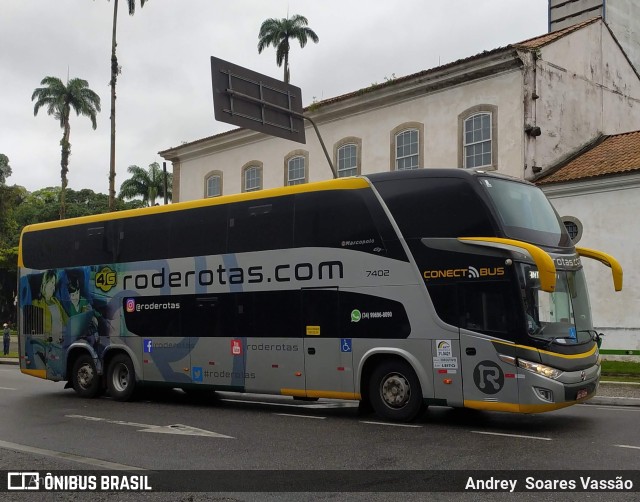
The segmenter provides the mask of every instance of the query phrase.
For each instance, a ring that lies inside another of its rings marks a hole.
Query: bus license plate
[[[588,395],[588,392],[586,388],[584,389],[580,389],[577,393],[576,401],[584,398]]]

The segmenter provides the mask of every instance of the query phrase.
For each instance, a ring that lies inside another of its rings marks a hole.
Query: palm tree
[[[65,191],[68,183],[67,178],[70,150],[71,146],[69,142],[70,132],[70,112],[73,107],[78,116],[83,115],[90,118],[94,131],[97,127],[96,116],[101,109],[99,96],[89,88],[86,80],[75,78],[68,81],[66,86],[59,78],[47,76],[40,82],[44,87],[36,88],[32,95],[32,101],[36,101],[34,107],[34,117],[42,106],[46,106],[48,115],[52,115],[58,120],[63,131],[63,136],[61,142],[61,182],[60,205],[60,219],[65,219]]]
[[[260,28],[259,35],[258,52],[261,53],[267,47],[271,45],[276,49],[276,61],[279,68],[284,63],[284,81],[289,84],[290,76],[289,65],[288,61],[290,48],[289,39],[297,39],[303,49],[310,38],[314,43],[318,43],[319,39],[315,32],[310,28],[307,27],[308,21],[306,17],[297,14],[290,18],[277,19],[271,18],[264,21]]]
[[[121,198],[130,199],[141,196],[143,203],[149,206],[155,205],[155,201],[158,196],[165,197],[163,172],[158,163],[154,161],[147,170],[135,165],[129,166],[127,170],[133,176],[124,181],[121,186],[119,196]],[[171,201],[172,195],[171,191],[172,181],[172,174],[167,172],[167,199]]]
[[[111,72],[111,78],[110,82],[111,90],[111,107],[110,111],[111,131],[110,158],[109,183],[109,210],[112,211],[115,209],[115,179],[116,175],[115,164],[115,115],[116,85],[117,77],[121,72],[121,68],[118,64],[116,54],[116,35],[118,4],[118,0],[114,0],[114,8],[112,30]],[[133,16],[135,12],[136,0],[127,0],[129,14]],[[142,8],[147,0],[140,0],[140,5]]]

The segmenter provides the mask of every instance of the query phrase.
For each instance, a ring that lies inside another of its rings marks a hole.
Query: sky
[[[320,39],[318,45],[310,41],[303,50],[294,42],[290,54],[291,83],[302,89],[303,105],[362,89],[390,78],[404,76],[547,33],[548,0],[148,0],[143,8],[137,3],[135,16],[129,16],[125,0],[119,0],[117,54],[122,71],[117,83],[116,118],[116,190],[129,175],[126,170],[131,164],[146,168],[153,162],[164,162],[157,152],[229,130],[234,127],[214,120],[211,84],[210,57],[214,56],[281,80],[284,70],[276,65],[275,51],[271,46],[258,55],[258,31],[263,20],[297,14],[305,16]],[[6,183],[24,186],[29,191],[60,184],[60,142],[62,131],[57,120],[43,109],[34,117],[31,95],[45,76],[85,79],[101,99],[102,110],[97,117],[97,129],[93,131],[89,117],[71,115],[69,187],[75,190],[88,188],[100,193],[108,193],[110,134],[110,65],[113,0],[3,0],[0,9],[0,153],[7,155],[13,173]]]

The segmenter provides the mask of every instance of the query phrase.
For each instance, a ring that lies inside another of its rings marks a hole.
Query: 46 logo
[[[95,278],[95,286],[104,292],[110,291],[117,283],[117,273],[108,267],[104,267],[96,273]]]

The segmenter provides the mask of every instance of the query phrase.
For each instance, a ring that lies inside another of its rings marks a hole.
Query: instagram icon
[[[126,300],[126,311],[129,312],[134,312],[135,310],[135,300],[131,298]]]

